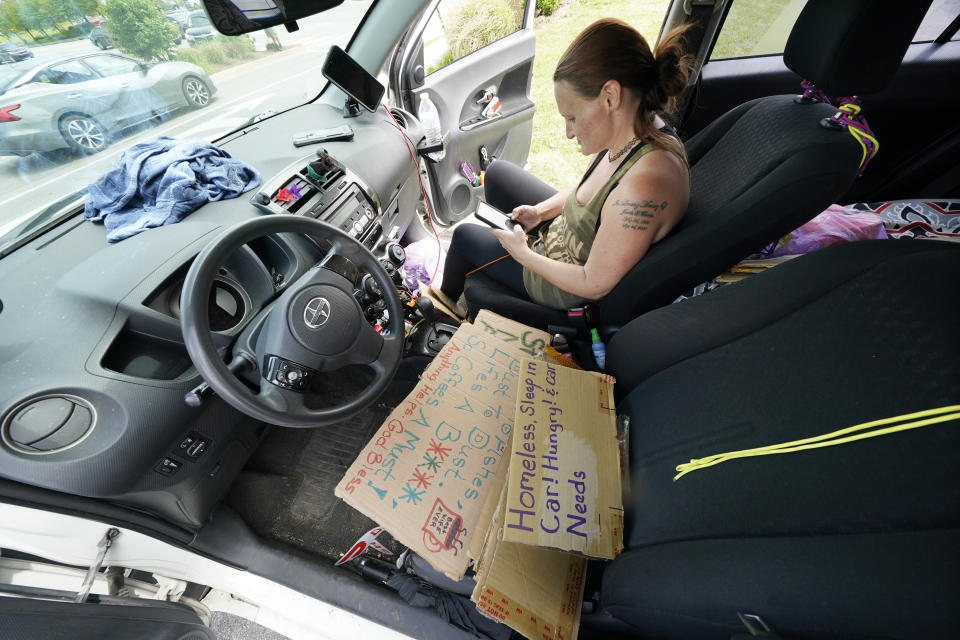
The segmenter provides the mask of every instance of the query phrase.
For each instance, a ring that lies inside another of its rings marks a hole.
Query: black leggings
[[[462,294],[467,273],[503,256],[508,256],[483,268],[483,273],[506,286],[522,297],[529,299],[522,280],[523,267],[509,255],[486,225],[463,224],[455,228],[445,262],[441,289],[443,293],[456,301]],[[555,194],[556,190],[512,163],[498,159],[487,168],[484,178],[484,194],[486,202],[507,214],[521,204],[535,205]]]

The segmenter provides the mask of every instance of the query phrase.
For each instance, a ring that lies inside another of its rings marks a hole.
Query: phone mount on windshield
[[[343,91],[348,96],[343,108],[343,114],[345,118],[358,117],[361,113],[360,105],[372,113],[376,111],[385,91],[384,86],[378,81],[355,60],[339,47],[335,45],[330,48],[322,69],[322,74],[332,83]]]
[[[343,117],[348,118],[357,117],[362,114],[359,102],[349,95],[343,107]]]

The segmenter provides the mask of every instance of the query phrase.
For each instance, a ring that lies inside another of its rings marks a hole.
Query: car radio
[[[377,224],[380,208],[377,196],[362,180],[329,154],[325,149],[321,149],[285,169],[267,183],[251,197],[251,202],[260,209],[273,214],[281,213],[310,216],[334,226],[367,245],[373,244],[383,231]]]

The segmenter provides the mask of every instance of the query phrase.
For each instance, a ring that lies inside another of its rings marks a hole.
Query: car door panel
[[[445,147],[444,158],[438,162],[426,161],[436,216],[442,224],[456,222],[471,213],[482,195],[482,186],[470,183],[461,171],[461,163],[466,163],[478,174],[483,164],[482,150],[486,150],[487,159],[502,158],[521,165],[526,162],[532,136],[535,105],[530,96],[534,56],[535,52],[531,1],[525,9],[524,27],[467,55],[428,75],[420,82],[416,82],[417,71],[422,72],[422,41],[419,36],[413,39],[415,47],[401,71],[405,87],[414,87],[403,94],[404,105],[416,114],[422,92],[428,92],[439,112]],[[484,105],[480,101],[491,89],[502,104],[497,116],[483,117]]]
[[[879,149],[862,176],[843,197],[843,202],[882,201],[914,197],[960,197],[960,171],[955,160],[960,152],[960,124],[953,114],[960,95],[960,83],[945,80],[960,77],[960,42],[952,41],[941,44],[925,42],[911,44],[892,84],[881,92],[861,96],[863,112],[879,141]],[[782,54],[711,61],[703,67],[699,85],[685,117],[681,131],[684,138],[689,138],[731,108],[757,97],[795,92],[801,93],[799,77],[784,65]]]

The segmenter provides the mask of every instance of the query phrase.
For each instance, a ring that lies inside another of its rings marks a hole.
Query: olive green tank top
[[[628,156],[589,202],[582,205],[577,200],[577,191],[606,154],[600,155],[565,201],[561,214],[552,220],[548,226],[541,228],[531,247],[535,252],[560,262],[583,266],[586,262],[596,235],[601,210],[609,194],[617,185],[624,174],[645,154],[660,147],[650,143],[646,143],[633,149]],[[568,292],[550,283],[542,276],[525,267],[523,271],[523,282],[530,298],[536,303],[556,309],[564,309],[582,305],[586,299]]]

